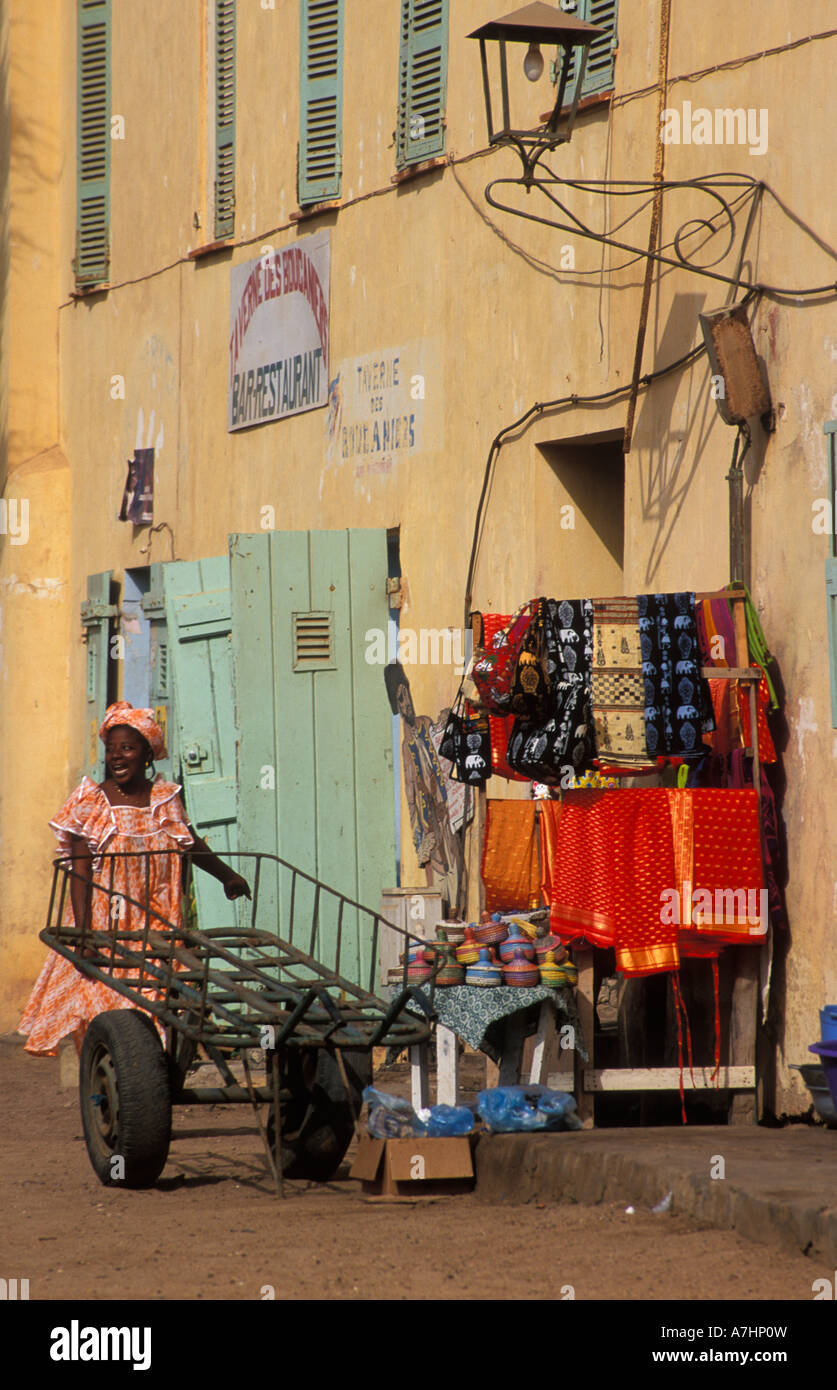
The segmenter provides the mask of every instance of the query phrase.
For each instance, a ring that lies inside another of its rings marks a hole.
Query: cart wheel
[[[350,1104],[337,1059],[328,1049],[290,1049],[283,1083],[291,1092],[291,1097],[283,1106],[282,1165],[284,1177],[326,1182],[337,1170],[350,1144],[354,1131],[353,1115],[359,1115],[362,1103],[361,1092],[372,1080],[372,1058],[370,1049],[343,1050],[342,1054],[352,1096]],[[272,1145],[274,1133],[274,1113],[271,1107],[268,1123],[268,1136]]]
[[[103,1012],[92,1021],[85,1035],[80,1062],[80,1106],[88,1155],[102,1184],[142,1189],[153,1184],[165,1165],[171,1137],[171,1098],[167,1063],[159,1038],[148,1014],[128,1009]]]

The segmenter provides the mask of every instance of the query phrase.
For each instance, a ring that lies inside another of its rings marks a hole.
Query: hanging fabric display
[[[714,596],[695,601],[695,614],[701,667],[731,668],[738,665],[734,620],[728,603],[723,597]],[[724,678],[716,680],[708,679],[716,732],[705,737],[715,758],[723,758],[740,743],[740,726],[736,694],[737,682]]]
[[[490,735],[488,715],[463,698],[460,691],[454,706],[449,713],[439,748],[440,754],[453,765],[451,777],[470,786],[484,783],[492,773]]]
[[[767,722],[766,716],[770,703],[770,688],[763,668],[757,688],[756,700],[759,749],[759,760],[764,763],[777,762],[777,755]],[[742,743],[743,747],[750,747],[752,743],[749,690],[746,683],[742,681],[735,681],[736,693]],[[758,669],[756,662],[750,665]]]
[[[595,946],[615,948],[618,970],[633,976],[678,969],[677,925],[661,921],[661,893],[673,884],[674,870],[671,824],[664,788],[604,790],[566,792],[554,832],[553,859],[550,869],[551,895],[550,928],[566,942],[583,938]]]
[[[544,624],[547,641],[549,678],[551,687],[548,717],[537,721],[517,718],[509,738],[508,761],[513,768],[533,780],[565,785],[591,761],[593,753],[592,709],[590,704],[593,648],[593,606],[591,600],[547,600],[544,604]]]
[[[547,615],[547,600],[540,598],[535,600],[536,608],[524,635],[515,666],[512,682],[510,706],[512,712],[524,718],[538,719],[546,714],[551,686],[550,678],[555,672],[555,656],[550,654],[549,648],[554,646],[554,636]]]
[[[541,902],[539,853],[535,803],[530,800],[501,800],[487,799],[486,818],[481,873],[485,888],[487,911],[511,911],[524,906],[530,909],[537,908]]]
[[[683,593],[639,595],[637,601],[644,690],[647,751],[653,759],[660,755],[695,756],[703,752],[701,735],[715,729],[708,687],[700,672],[700,656],[694,612],[694,593]]]
[[[762,870],[758,800],[754,789],[732,790],[704,789],[666,790],[671,818],[676,886],[669,890],[663,913],[679,923],[678,943],[683,956],[716,958],[725,944],[761,944],[767,929],[768,910]]]
[[[566,942],[583,939],[595,946],[615,949],[618,971],[631,976],[679,969],[680,956],[716,958],[725,944],[760,945],[766,932],[769,900],[763,885],[757,796],[754,790],[648,788],[565,792],[559,812],[550,802],[541,806],[543,881],[550,898],[550,928]]]
[[[513,722],[513,715],[489,715],[492,775],[501,776],[509,780],[522,781],[528,779],[510,767],[507,760],[507,745]],[[481,615],[482,621],[482,645],[487,647],[496,633],[507,626],[511,620],[511,615],[485,613]]]
[[[629,597],[593,599],[593,637],[592,705],[596,750],[601,762],[613,767],[629,769],[648,765],[644,709],[645,705],[639,630],[637,598]]]
[[[484,708],[490,713],[505,714],[512,710],[512,691],[518,661],[529,626],[539,610],[539,600],[535,599],[521,606],[514,615],[507,626],[495,632],[491,639],[476,653],[471,672],[471,676],[479,694],[479,698]]]

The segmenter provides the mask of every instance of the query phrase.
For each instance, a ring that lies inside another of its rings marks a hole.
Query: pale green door
[[[363,905],[376,907],[395,873],[391,720],[381,665],[366,662],[369,630],[387,631],[387,538],[384,530],[277,532],[229,537],[237,719],[240,734],[238,768],[238,821],[241,846],[269,850]],[[294,901],[295,925],[308,924],[306,949],[333,969],[339,930],[341,942],[340,973],[368,989],[374,977],[370,920],[346,909],[338,923],[337,909],[321,898],[315,915],[314,889],[297,882]],[[260,884],[258,924],[288,936],[290,904],[289,883],[267,877]]]
[[[175,737],[172,741],[180,760],[172,771],[183,787],[187,811],[193,827],[222,858],[239,847],[236,813],[236,732],[234,708],[229,563],[227,555],[193,562],[173,562],[163,567],[167,637],[167,683],[170,712],[173,695]],[[199,870],[193,874],[199,922],[202,928],[236,925],[236,910],[216,880]]]

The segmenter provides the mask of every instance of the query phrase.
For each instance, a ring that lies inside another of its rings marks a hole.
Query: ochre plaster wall
[[[12,427],[23,460],[58,443],[67,457],[47,515],[53,568],[33,549],[25,562],[61,578],[62,667],[69,685],[50,707],[60,753],[40,775],[25,831],[5,828],[18,873],[30,880],[46,858],[43,824],[67,790],[83,756],[83,651],[76,618],[90,572],[222,553],[229,532],[258,530],[267,505],[281,528],[398,526],[407,594],[402,627],[460,626],[473,520],[491,440],[535,403],[605,392],[630,383],[642,292],[643,258],[489,208],[483,193],[489,180],[518,173],[514,153],[486,152],[478,49],[464,35],[497,11],[482,0],[451,0],[446,166],[394,184],[399,6],[387,0],[348,0],[344,67],[342,207],[295,223],[299,85],[297,4],[238,5],[237,58],[236,228],[233,246],[195,260],[189,254],[211,239],[204,33],[198,7],[159,0],[140,27],[127,0],[114,0],[112,110],[124,116],[125,139],[112,142],[112,263],[108,293],[70,299],[75,197],[74,26],[56,0],[20,29],[19,73],[35,83],[28,49],[45,42],[52,85],[40,140],[55,176],[36,180],[35,202],[18,206],[21,235],[46,239],[47,276],[17,261],[41,316],[20,331],[20,366],[11,387]],[[784,681],[787,728],[783,735],[791,939],[777,1040],[781,1060],[805,1061],[821,1004],[835,996],[833,823],[835,738],[830,715],[823,573],[828,539],[812,532],[812,503],[825,491],[824,421],[836,415],[834,296],[818,302],[783,296],[753,303],[753,332],[770,380],[778,427],[748,460],[752,591]],[[764,155],[740,146],[667,145],[665,177],[682,181],[732,169],[767,183],[742,265],[744,280],[792,288],[834,283],[834,217],[825,189],[834,154],[833,46],[820,39],[697,77],[686,76],[827,30],[834,22],[828,0],[743,11],[711,1],[673,8],[668,105],[767,109],[770,135]],[[323,227],[331,229],[331,376],[361,355],[400,348],[405,369],[424,376],[420,449],[383,473],[361,475],[328,446],[325,409],[232,434],[226,429],[230,268]],[[726,480],[735,434],[716,413],[704,356],[641,392],[625,475],[624,592],[721,587],[729,577]],[[494,471],[473,594],[474,607],[508,611],[535,592],[585,593],[596,584],[558,524],[563,495],[541,447],[620,432],[626,421],[625,395],[604,402],[547,409],[503,444]],[[652,178],[657,146],[657,4],[622,0],[614,101],[582,112],[572,142],[548,160],[560,176],[592,180]],[[654,279],[642,371],[669,365],[701,342],[697,314],[727,302],[729,285],[668,267]],[[130,452],[145,443],[156,449],[155,534],[116,521]],[[594,229],[623,222],[618,238],[643,248],[650,210],[642,202],[570,189],[566,200]],[[52,629],[44,605],[34,627],[5,636],[13,647],[13,718],[42,678],[38,644]],[[452,699],[457,679],[449,667],[418,666],[410,671],[415,708],[433,715]],[[705,194],[687,188],[665,195],[661,240],[668,246],[682,223],[718,210]],[[737,213],[736,245],[725,257],[689,237],[697,262],[734,277],[748,205]],[[39,957],[34,945],[11,980],[1,1027],[10,1027]],[[41,908],[23,891],[14,930],[36,933]],[[782,1066],[777,1108],[802,1106],[798,1081]],[[543,195],[506,190],[515,207],[550,217]],[[404,813],[402,848],[405,881],[421,882]],[[534,114],[549,101],[514,82]],[[24,795],[23,773],[14,768],[10,794],[16,806]]]

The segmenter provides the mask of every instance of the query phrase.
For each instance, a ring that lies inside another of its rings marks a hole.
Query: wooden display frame
[[[730,1065],[720,1068],[716,1082],[709,1068],[694,1067],[694,1080],[687,1069],[661,1067],[596,1069],[595,1061],[594,947],[572,948],[579,973],[576,1001],[588,1063],[575,1054],[575,1090],[579,1115],[585,1128],[594,1127],[594,1096],[601,1093],[674,1090],[704,1091],[727,1090],[735,1093],[730,1112],[730,1123],[758,1122],[764,1103],[757,1066],[758,993],[760,956],[765,946],[749,947],[733,986],[730,1026]],[[743,751],[753,759],[753,780],[761,825],[761,798],[757,692],[762,669],[750,667],[703,667],[701,673],[705,678],[739,680],[748,684],[752,747]],[[745,605],[746,590],[733,588],[725,590],[696,594],[696,599],[724,598],[731,606],[738,655],[745,651],[749,660]]]
[[[573,947],[573,956],[579,971],[576,1005],[588,1062],[583,1062],[577,1049],[574,1054],[574,1088],[580,1117],[585,1128],[594,1127],[594,1098],[602,1093],[679,1091],[682,1082],[684,1091],[726,1091],[731,1093],[730,1123],[757,1122],[763,1109],[763,1078],[759,1076],[757,1052],[759,971],[766,942],[759,948],[750,945],[739,962],[732,992],[728,1065],[719,1068],[716,1080],[708,1067],[685,1068],[659,1067],[596,1068],[595,1059],[594,947]],[[761,823],[761,794],[757,691],[762,669],[748,666],[701,668],[704,678],[736,680],[746,683],[750,709],[751,747],[743,751],[753,759],[753,780]],[[739,660],[743,652],[750,659],[746,620],[746,589],[735,587],[696,594],[696,599],[724,598],[730,605]],[[447,1099],[456,1095],[455,1043],[446,1030],[437,1030],[438,1057]],[[508,1084],[515,1064],[520,1067],[521,1039],[509,1036],[501,1070],[502,1084]],[[545,1010],[539,1031],[537,1062],[529,1079],[541,1079],[544,1050],[548,1053],[550,1040],[542,1035],[548,1021]],[[481,842],[486,794],[483,788],[479,795],[478,837]],[[419,1067],[414,1068],[414,1098],[422,1094],[418,1083]],[[471,619],[478,640],[478,614]]]

